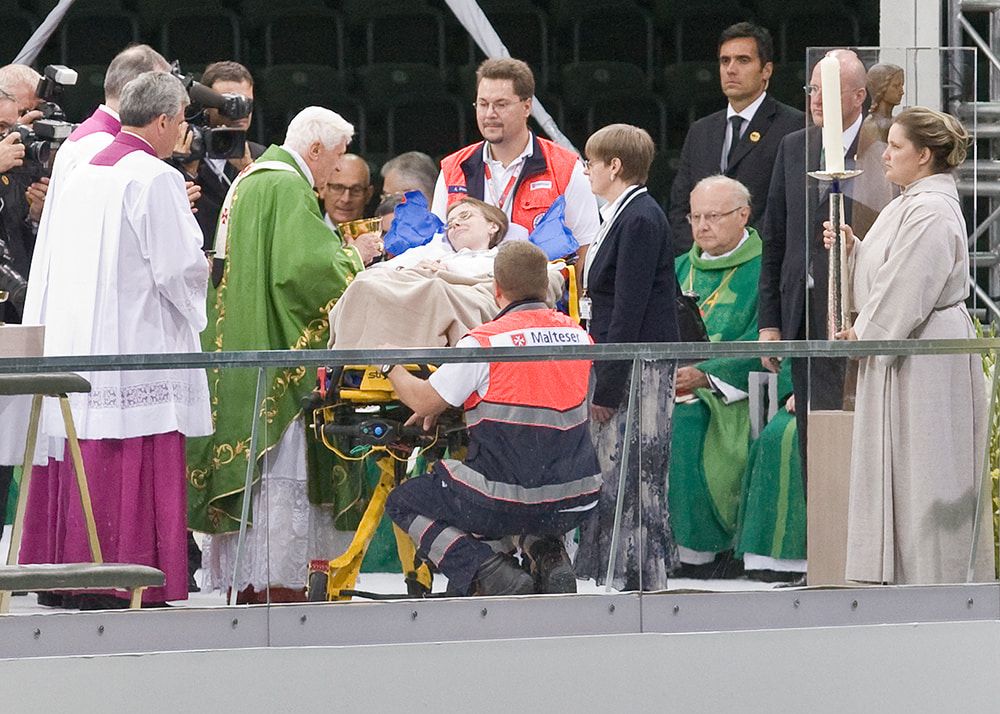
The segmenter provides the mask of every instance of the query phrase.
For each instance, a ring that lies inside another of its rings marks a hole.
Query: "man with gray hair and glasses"
[[[413,190],[418,190],[423,194],[429,205],[433,199],[434,190],[438,172],[437,164],[427,154],[417,151],[410,151],[399,155],[389,160],[382,166],[380,173],[383,180],[382,193],[382,200],[391,195],[397,194],[401,195]]]
[[[168,74],[154,71],[140,74],[122,89],[119,109],[122,128],[109,145],[67,177],[49,223],[48,291],[40,312],[45,331],[45,354],[86,356],[110,354],[187,353],[199,351],[198,333],[206,327],[207,264],[201,249],[202,235],[191,211],[182,174],[161,160],[171,154],[183,124],[188,97],[180,81]],[[105,561],[151,565],[165,571],[165,586],[145,590],[144,606],[188,598],[186,530],[185,437],[209,435],[212,429],[206,375],[199,370],[160,370],[84,372],[92,392],[70,397]],[[89,561],[86,531],[67,510],[55,549],[62,562]],[[21,562],[35,562],[47,545],[32,542],[53,536],[32,526],[30,507]],[[80,595],[80,609],[123,607],[128,603],[110,593]],[[36,468],[61,483],[72,481],[69,455]],[[52,410],[44,413],[42,430],[45,436],[66,437],[57,414]],[[74,499],[61,500],[69,510]]]
[[[324,221],[315,191],[331,181],[353,135],[354,127],[333,111],[316,106],[305,108],[290,121],[283,146],[272,145],[232,183],[222,208],[215,238],[216,261],[224,261],[222,278],[209,301],[209,327],[201,339],[206,350],[254,350],[325,349],[329,338],[328,313],[351,281],[378,250],[378,236],[369,233],[348,246]],[[270,589],[270,601],[303,600],[308,559],[336,556],[349,544],[351,533],[342,530],[339,543],[333,527],[353,528],[361,500],[360,481],[351,479],[322,446],[307,441],[300,404],[315,386],[308,369],[270,370],[263,397],[269,414],[254,459],[260,460],[261,488],[253,493],[249,540],[235,586],[239,602],[264,602]],[[189,450],[189,523],[193,530],[209,533],[203,554],[204,588],[226,590],[232,577],[243,498],[256,388],[255,373],[244,370],[223,370],[213,373],[214,437],[193,442]],[[307,472],[327,476],[310,482],[307,495]]]

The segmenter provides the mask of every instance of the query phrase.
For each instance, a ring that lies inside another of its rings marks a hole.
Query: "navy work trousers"
[[[559,536],[579,526],[592,510],[559,511],[555,506],[550,510],[528,507],[522,512],[511,512],[510,504],[504,503],[506,510],[492,509],[467,501],[438,475],[432,472],[426,475],[409,479],[398,486],[390,493],[386,505],[386,512],[395,524],[407,532],[416,544],[420,554],[434,564],[449,580],[449,590],[461,594],[469,594],[479,567],[495,553],[487,541],[512,536]]]

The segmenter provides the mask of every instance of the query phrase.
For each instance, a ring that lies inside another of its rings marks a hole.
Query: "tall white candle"
[[[821,79],[823,124],[822,129],[823,146],[825,157],[825,172],[843,172],[845,168],[844,157],[840,73],[840,63],[835,57],[826,56],[819,62]]]

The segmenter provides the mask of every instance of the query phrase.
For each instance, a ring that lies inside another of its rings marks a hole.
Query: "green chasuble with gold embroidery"
[[[290,153],[278,146],[271,146],[256,162],[282,162],[295,170],[260,169],[239,179],[228,214],[219,218],[228,222],[224,276],[217,289],[209,294],[209,325],[201,337],[204,351],[325,349],[329,336],[328,313],[356,273],[364,269],[359,254],[324,222],[314,189]],[[188,439],[188,527],[202,532],[219,533],[238,530],[246,472],[256,385],[256,369],[210,369],[209,378],[215,433],[211,437]],[[279,442],[289,424],[300,412],[300,400],[315,387],[315,371],[303,367],[267,369],[257,459]],[[311,441],[307,446],[311,500],[332,505],[335,516],[356,516],[361,501],[361,479],[346,479],[343,467],[334,466],[333,455]]]
[[[718,390],[695,389],[695,400],[676,403],[673,419],[672,448],[669,475],[669,506],[672,529],[679,545],[698,551],[721,552],[732,547],[741,495],[741,481],[746,465],[749,446],[749,416],[747,398],[728,403]],[[676,274],[683,290],[696,293],[711,341],[757,341],[757,302],[762,242],[756,231],[748,227],[748,237],[731,255],[711,260],[704,259],[697,245],[675,261]],[[693,365],[707,375],[746,392],[749,372],[763,370],[758,359],[720,358],[707,360]]]

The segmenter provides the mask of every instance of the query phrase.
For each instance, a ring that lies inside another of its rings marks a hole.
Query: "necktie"
[[[726,159],[724,170],[727,170],[732,161],[736,148],[740,141],[740,130],[743,122],[743,118],[737,114],[729,118],[732,129],[729,150]]]

